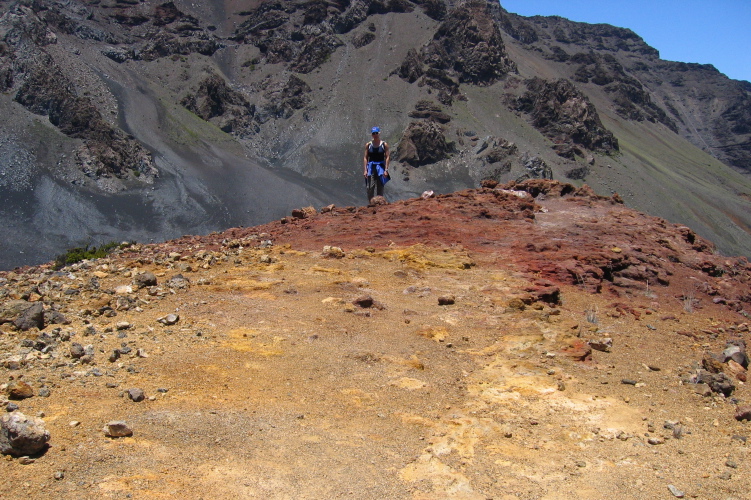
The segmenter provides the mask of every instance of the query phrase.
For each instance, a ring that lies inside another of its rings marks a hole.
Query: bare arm
[[[385,171],[388,171],[390,162],[390,150],[389,145],[385,142],[384,141],[385,159]]]
[[[363,166],[363,174],[366,178],[368,174],[367,166],[368,162],[368,148],[369,144],[370,143],[366,144],[364,149]]]

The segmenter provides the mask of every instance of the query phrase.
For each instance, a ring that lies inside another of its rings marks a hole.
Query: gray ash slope
[[[540,175],[592,186],[600,194],[618,192],[629,206],[690,227],[729,254],[751,255],[751,83],[730,80],[709,66],[664,61],[631,30],[543,17],[526,18],[507,13],[496,2],[423,0],[153,2],[149,0],[53,1],[0,1],[0,110],[5,118],[0,125],[0,225],[6,237],[0,242],[0,269],[48,260],[70,247],[127,239],[145,242],[266,222],[289,213],[294,207],[365,204],[360,155],[371,125],[379,124],[394,152],[394,178],[386,190],[391,200],[416,196],[428,188],[441,193],[474,186],[487,177],[501,182]]]

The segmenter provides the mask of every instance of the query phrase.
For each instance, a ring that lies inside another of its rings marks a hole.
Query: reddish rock
[[[31,386],[25,382],[21,381],[13,381],[8,384],[7,392],[9,399],[19,400],[24,399],[30,398],[34,396],[33,390]]]
[[[735,419],[739,421],[751,421],[751,406],[744,406],[742,407],[738,407],[735,415]]]
[[[747,370],[741,365],[733,360],[729,360],[725,366],[725,371],[729,376],[733,377],[742,382],[747,382]]]
[[[576,361],[591,361],[592,357],[592,349],[589,344],[581,340],[577,339],[572,342],[569,346],[561,350],[560,354],[566,357],[568,357]]]

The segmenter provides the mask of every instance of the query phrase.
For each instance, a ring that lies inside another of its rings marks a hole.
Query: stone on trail
[[[128,396],[132,401],[136,402],[140,402],[144,400],[145,399],[145,395],[143,390],[138,388],[132,388],[128,390]]]
[[[45,449],[50,438],[50,434],[45,428],[43,420],[35,417],[28,417],[20,412],[14,412],[0,417],[0,453],[17,457],[34,455]]]
[[[8,384],[7,391],[9,399],[20,400],[30,398],[34,396],[33,390],[31,386],[25,382],[21,381],[13,381]]]
[[[27,331],[33,328],[44,329],[44,305],[40,302],[35,302],[21,313],[12,323],[21,331]]]
[[[179,315],[175,314],[169,314],[165,316],[157,319],[158,322],[164,324],[162,325],[170,326],[176,324],[179,320],[180,319]]]
[[[455,296],[453,295],[444,295],[446,296],[442,296],[438,297],[438,304],[442,306],[449,305],[453,305],[455,302]]]
[[[85,355],[85,351],[83,346],[79,343],[72,343],[70,347],[70,354],[71,358],[75,359],[79,359]]]
[[[369,308],[373,306],[374,302],[373,298],[367,294],[362,296],[358,297],[352,301],[353,304],[362,308]]]
[[[612,346],[613,346],[613,342],[612,338],[605,338],[601,339],[597,339],[589,340],[588,343],[593,349],[598,351],[607,353],[611,352]]]
[[[685,497],[685,493],[677,488],[673,485],[672,484],[667,486],[667,487],[673,496],[677,498],[683,498]]]
[[[145,272],[137,275],[133,280],[134,286],[139,289],[147,287],[157,286],[157,278],[153,273],[149,272]]]
[[[751,421],[751,406],[745,406],[741,407],[738,407],[734,418],[738,421]]]
[[[134,431],[130,428],[125,421],[112,421],[104,425],[103,431],[105,436],[115,438],[132,436]]]

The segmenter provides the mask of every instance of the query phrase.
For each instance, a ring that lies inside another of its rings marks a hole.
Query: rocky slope
[[[599,197],[588,189],[553,181],[529,181],[485,188],[366,207],[301,208],[268,225],[123,248],[106,258],[77,264],[55,271],[45,266],[0,273],[0,407],[1,497],[6,498],[110,498],[197,497],[473,499],[500,498],[592,499],[607,498],[746,498],[751,487],[748,444],[751,396],[745,384],[751,301],[751,266],[745,258],[723,258],[690,229],[627,209],[618,197]]]
[[[751,182],[749,178],[749,84],[728,79],[710,67],[665,61],[634,32],[610,26],[575,23],[559,18],[525,18],[510,14],[495,2],[426,0],[274,1],[196,3],[184,1],[5,1],[0,2],[0,110],[9,118],[0,125],[0,211],[5,239],[0,244],[0,268],[44,261],[70,247],[124,240],[145,242],[274,220],[298,206],[353,205],[366,202],[359,172],[361,149],[371,125],[380,124],[397,160],[387,194],[392,201],[416,196],[428,189],[441,193],[478,186],[484,178],[504,182],[537,176],[586,183],[602,194],[620,193],[627,205],[690,227],[729,255],[751,255]]]

